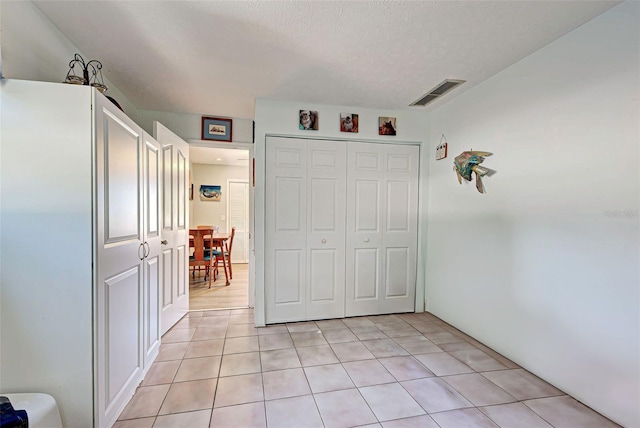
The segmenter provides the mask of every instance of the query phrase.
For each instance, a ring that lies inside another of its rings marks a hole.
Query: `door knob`
[[[323,243],[326,243],[326,239],[322,239],[321,242],[321,243],[325,244]]]
[[[167,245],[168,243],[168,241],[166,240],[161,240],[161,244],[163,245]]]
[[[369,238],[365,238],[364,241],[365,242],[369,242]]]

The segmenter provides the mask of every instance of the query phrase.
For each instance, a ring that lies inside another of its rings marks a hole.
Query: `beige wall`
[[[228,221],[226,212],[228,192],[227,183],[228,179],[249,180],[249,167],[226,166],[199,164],[192,164],[192,180],[194,187],[194,198],[190,205],[190,223],[191,227],[195,227],[199,225],[218,225],[221,232],[230,232],[227,227]],[[199,189],[202,184],[207,185],[220,185],[222,189],[222,194],[220,202],[206,201],[200,201]],[[226,216],[223,221],[220,216]]]

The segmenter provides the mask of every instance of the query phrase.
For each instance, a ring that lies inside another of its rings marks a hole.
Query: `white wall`
[[[255,280],[256,288],[255,313],[257,326],[265,324],[264,302],[264,244],[265,144],[266,135],[294,136],[325,139],[396,143],[422,143],[427,135],[427,128],[423,109],[392,110],[370,109],[356,107],[280,101],[267,99],[257,99],[255,109],[255,157],[256,161],[255,216]],[[316,131],[304,131],[299,129],[299,111],[303,109],[318,111],[320,128]],[[340,133],[339,120],[340,112],[355,113],[359,114],[359,133]],[[397,117],[397,136],[378,136],[378,116]],[[422,250],[423,242],[420,242],[418,248],[418,275],[417,284],[422,284],[425,262]],[[421,150],[421,168],[420,172],[421,190],[426,190],[424,185],[427,174],[426,161],[424,161],[425,151]],[[421,303],[423,299],[423,288],[419,285],[416,289],[416,300]],[[421,196],[421,216],[426,211],[423,205],[425,198]],[[423,306],[418,304],[416,309],[422,312]]]
[[[249,167],[200,164],[194,163],[192,166],[192,178],[194,186],[194,199],[190,205],[190,212],[192,216],[189,223],[193,227],[200,225],[218,225],[221,232],[230,232],[226,210],[229,193],[227,179],[234,179],[248,181]],[[220,202],[206,201],[201,201],[199,194],[200,185],[221,185],[222,193]],[[225,220],[221,220],[221,216],[225,216]]]
[[[640,352],[639,197],[640,2],[623,3],[429,114],[431,152],[444,132],[449,142],[449,158],[437,162],[430,156],[426,293],[427,309],[625,427],[640,427]],[[499,172],[484,180],[488,194],[480,195],[472,184],[459,185],[452,169],[453,156],[471,148],[495,153],[482,164]]]
[[[6,78],[51,82],[63,82],[74,54],[79,53],[87,60],[101,58],[89,58],[70,42],[67,37],[54,26],[31,1],[1,1],[0,6],[2,12],[0,16],[2,67],[2,76]],[[117,100],[129,117],[136,120],[136,107],[108,80],[108,76],[103,75],[105,83],[109,88],[105,94]]]
[[[177,135],[192,144],[196,140],[204,145],[213,143],[210,141],[205,141],[201,140],[201,136],[202,116],[218,116],[204,114],[200,115],[176,113],[148,110],[138,110],[137,119],[137,123],[148,132],[152,133],[153,129],[153,121],[159,121]],[[237,143],[253,143],[253,121],[250,119],[232,118],[232,142]]]

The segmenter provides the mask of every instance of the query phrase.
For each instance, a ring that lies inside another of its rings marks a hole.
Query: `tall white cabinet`
[[[410,145],[351,142],[278,137],[268,137],[266,143],[265,294],[266,323],[270,323],[413,311],[415,307],[415,283],[416,279],[419,147]]]
[[[1,209],[1,308],[0,391],[5,392],[45,392],[56,398],[65,427],[107,427],[113,424],[157,355],[160,343],[161,221],[161,151],[157,142],[95,90],[89,87],[37,82],[1,80]]]

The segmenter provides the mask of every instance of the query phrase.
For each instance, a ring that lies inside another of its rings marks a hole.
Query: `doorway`
[[[235,227],[235,234],[226,242],[229,247],[231,266],[227,273],[229,286],[221,261],[217,273],[212,278],[210,289],[206,269],[192,269],[189,273],[189,310],[200,310],[242,308],[248,308],[251,302],[249,297],[250,227],[249,217],[251,200],[250,181],[250,168],[251,150],[241,148],[201,147],[190,145],[191,182],[193,186],[193,197],[190,201],[189,223],[191,228],[202,226],[212,226],[218,229],[221,234],[230,234]],[[200,194],[201,185],[206,188],[219,190],[219,197],[213,198]]]

